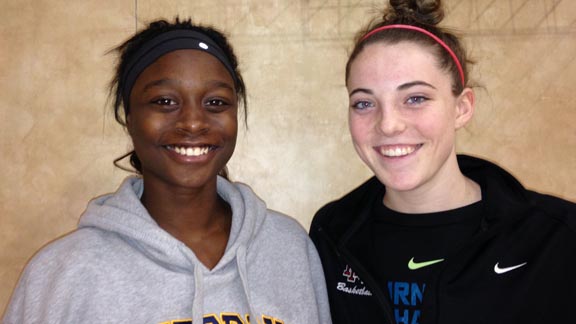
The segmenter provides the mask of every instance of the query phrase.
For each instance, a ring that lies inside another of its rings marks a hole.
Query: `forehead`
[[[213,79],[227,82],[234,85],[232,77],[226,68],[217,58],[210,54],[203,51],[192,49],[182,49],[173,51],[163,55],[143,70],[136,82],[137,84],[142,79],[166,77],[198,79]]]
[[[438,79],[444,77],[446,82],[450,83],[450,79],[449,74],[441,69],[432,48],[412,42],[406,41],[393,44],[378,42],[367,45],[358,55],[354,60],[350,66],[350,71],[348,83],[354,83],[360,81],[375,80],[373,81],[392,80],[407,82],[417,80],[425,80]]]

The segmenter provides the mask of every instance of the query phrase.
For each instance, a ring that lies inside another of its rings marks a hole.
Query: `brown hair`
[[[449,72],[452,79],[452,91],[454,95],[460,94],[468,83],[468,64],[472,62],[467,59],[465,50],[458,38],[454,33],[438,26],[444,17],[444,13],[441,0],[390,0],[389,5],[383,12],[381,17],[374,20],[358,32],[355,38],[354,47],[346,65],[346,80],[348,80],[351,64],[367,45],[378,42],[390,44],[395,44],[405,41],[417,43],[431,48],[441,68]],[[421,28],[435,35],[451,49],[460,63],[465,84],[461,82],[460,72],[457,64],[448,52],[435,40],[429,36],[419,31],[403,29],[388,29],[380,31],[364,39],[365,35],[371,31],[381,27],[395,24],[408,25]]]

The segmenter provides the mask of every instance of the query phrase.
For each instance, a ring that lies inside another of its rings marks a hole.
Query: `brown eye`
[[[211,98],[204,101],[204,105],[206,110],[212,112],[217,113],[225,111],[233,107],[228,100],[224,99],[216,98]]]
[[[152,103],[163,106],[169,106],[176,105],[176,102],[173,100],[169,98],[161,98],[159,99],[153,100]]]
[[[206,101],[206,105],[209,106],[222,106],[227,105],[227,102],[224,101],[220,99],[210,99]]]

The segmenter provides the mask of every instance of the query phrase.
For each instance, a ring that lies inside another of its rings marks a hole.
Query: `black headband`
[[[123,84],[122,94],[125,107],[128,107],[130,94],[136,80],[143,70],[157,60],[161,56],[173,51],[181,49],[197,49],[209,53],[218,59],[225,67],[231,75],[236,85],[237,79],[236,73],[230,61],[222,49],[210,38],[206,35],[198,31],[182,29],[165,32],[159,35],[146,43],[139,49],[136,52],[127,63],[126,68],[122,74],[119,84]]]

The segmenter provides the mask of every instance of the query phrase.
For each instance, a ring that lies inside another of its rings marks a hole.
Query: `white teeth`
[[[410,154],[415,151],[416,148],[414,146],[410,146],[408,147],[403,147],[401,148],[399,147],[387,149],[382,149],[381,152],[384,156],[392,157],[396,157],[403,156]]]
[[[177,153],[181,155],[188,156],[199,156],[207,154],[210,150],[209,146],[203,147],[175,147],[171,146],[168,148],[170,148]]]

